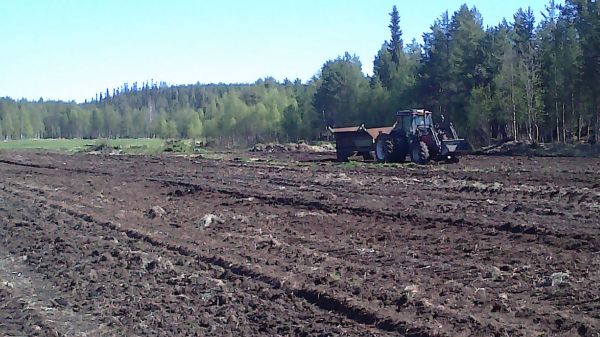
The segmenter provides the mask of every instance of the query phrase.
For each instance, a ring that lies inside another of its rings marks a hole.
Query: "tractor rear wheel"
[[[399,163],[403,163],[405,160],[407,155],[410,151],[410,146],[408,140],[405,136],[401,135],[397,135],[394,139],[394,162]]]
[[[421,141],[417,142],[413,142],[412,146],[411,147],[411,159],[414,163],[419,164],[424,164],[428,162],[430,158],[429,151],[429,150],[425,142]]]

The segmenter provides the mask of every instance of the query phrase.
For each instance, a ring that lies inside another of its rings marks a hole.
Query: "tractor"
[[[347,161],[348,157],[356,153],[362,155],[365,160],[375,158],[378,162],[391,163],[400,163],[405,161],[407,156],[410,156],[411,161],[418,164],[424,164],[432,160],[451,162],[458,162],[458,155],[467,151],[469,147],[466,141],[458,137],[452,123],[445,123],[442,115],[442,124],[434,124],[431,112],[421,109],[405,110],[396,112],[396,120],[392,127],[372,128],[366,128],[362,125],[358,127],[334,128],[329,129],[335,136],[337,157],[338,161]]]

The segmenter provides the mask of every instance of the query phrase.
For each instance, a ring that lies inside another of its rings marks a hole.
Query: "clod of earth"
[[[206,228],[210,227],[213,223],[224,223],[224,220],[218,216],[217,216],[213,214],[205,214],[202,218],[200,223],[199,226]]]
[[[249,217],[248,216],[240,215],[233,215],[231,219],[239,221],[243,223],[248,223],[249,219]]]
[[[485,276],[486,279],[490,279],[494,281],[503,281],[504,278],[501,269],[495,266],[492,266],[486,271]]]
[[[539,280],[537,284],[538,287],[554,287],[559,286],[563,284],[568,284],[569,282],[570,275],[568,271],[564,272],[556,272]]]
[[[295,213],[295,217],[302,218],[308,216],[320,216],[322,215],[320,213],[309,211],[310,212],[300,211]]]
[[[331,280],[331,282],[335,282],[340,281],[341,277],[342,277],[340,273],[336,271],[335,271],[331,273],[330,272],[329,276]]]
[[[53,306],[56,307],[65,307],[69,305],[69,303],[66,299],[62,298],[55,298],[50,301]]]
[[[166,212],[162,207],[158,206],[153,206],[153,207],[149,209],[146,213],[147,217],[152,218],[150,219],[159,218],[166,214]]]
[[[400,296],[396,301],[396,304],[398,308],[406,305],[410,303],[419,292],[419,287],[416,285],[409,285],[405,287]]]
[[[473,294],[473,302],[476,304],[482,304],[488,301],[488,290],[485,288],[476,288]]]

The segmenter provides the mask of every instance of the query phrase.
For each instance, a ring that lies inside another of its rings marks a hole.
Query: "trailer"
[[[393,127],[372,128],[367,129],[363,125],[355,127],[330,128],[331,133],[334,134],[336,145],[336,150],[337,160],[343,162],[348,161],[349,157],[356,155],[362,156],[364,160],[374,160],[375,151],[375,147],[374,149],[375,140],[380,133],[388,134],[392,131]]]

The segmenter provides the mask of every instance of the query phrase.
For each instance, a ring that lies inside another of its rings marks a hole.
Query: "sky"
[[[517,9],[531,7],[539,19],[548,0],[395,0],[182,0],[0,0],[0,97],[24,98],[34,100],[38,98],[82,101],[94,97],[96,93],[121,86],[124,82],[164,81],[171,84],[214,83],[245,83],[269,76],[281,81],[285,78],[307,80],[318,73],[324,62],[348,51],[359,56],[366,74],[371,74],[373,58],[385,40],[389,39],[389,13],[395,4],[400,14],[404,41],[408,42],[415,38],[422,43],[422,35],[446,9],[451,14],[463,4],[476,7],[481,12],[485,26],[493,26],[505,18],[510,21]]]

